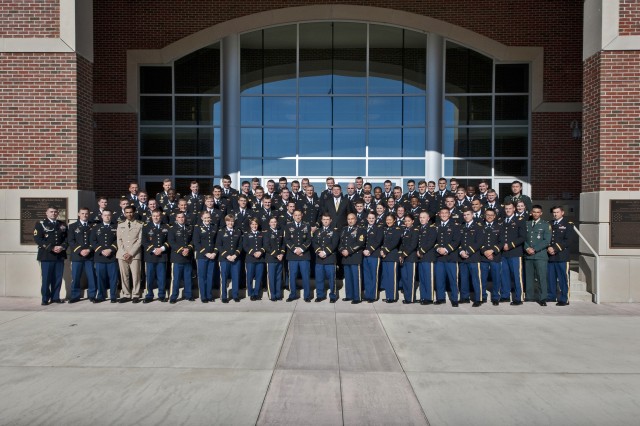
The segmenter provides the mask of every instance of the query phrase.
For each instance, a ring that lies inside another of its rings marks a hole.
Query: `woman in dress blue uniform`
[[[272,301],[282,300],[283,264],[284,257],[286,253],[286,248],[284,244],[284,231],[278,228],[278,221],[276,217],[272,216],[269,221],[269,229],[264,231],[263,242],[266,253],[267,281],[268,297]]]
[[[398,274],[399,250],[402,240],[402,229],[396,225],[396,215],[390,212],[385,219],[386,227],[383,234],[383,241],[379,251],[381,259],[382,265],[381,285],[385,292],[386,299],[382,300],[388,303],[393,303],[397,301],[398,285]]]
[[[243,249],[246,254],[245,261],[245,270],[247,294],[252,301],[261,300],[260,293],[261,288],[265,262],[265,249],[263,243],[263,235],[259,230],[259,224],[257,218],[251,218],[249,221],[249,231],[244,234],[242,238]]]

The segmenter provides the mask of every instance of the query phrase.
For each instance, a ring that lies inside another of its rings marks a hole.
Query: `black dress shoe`
[[[369,299],[368,298],[367,303],[373,303],[376,301],[373,299]]]
[[[273,301],[271,302],[275,302],[279,299],[275,298],[270,298],[269,300]]]
[[[186,299],[191,302],[195,301],[195,298],[191,297],[191,298]]]
[[[314,301],[318,303],[323,301],[326,300],[326,297],[318,297],[315,299],[316,300]]]
[[[286,299],[286,302],[290,302],[294,301],[298,299],[297,297],[290,297]]]
[[[386,303],[394,303],[398,300],[392,299],[388,299],[387,298]]]
[[[49,304],[49,302],[41,302],[41,306],[48,306]]]
[[[95,303],[95,298],[89,298],[89,301],[93,303],[94,301]]]
[[[472,305],[472,307],[480,307],[482,304],[482,302],[474,302]]]
[[[147,304],[152,302],[153,299],[150,299],[146,298],[143,300],[143,304]]]
[[[110,302],[111,303],[115,304],[116,302],[117,304],[117,300],[115,299],[111,299]]]
[[[229,299],[222,299],[222,301],[221,299],[222,303],[227,304],[229,303]]]
[[[250,296],[250,300],[253,301],[257,300],[256,299],[255,296]]]
[[[547,306],[547,305],[546,301],[540,301],[537,303],[541,306]]]
[[[234,302],[239,303],[240,302],[240,298],[233,298]]]
[[[342,301],[347,302],[352,301],[352,298],[346,298],[346,297],[342,299]]]
[[[118,303],[126,303],[130,301],[132,299],[126,298],[120,298],[118,301]]]
[[[306,298],[303,300],[307,303],[309,303],[313,300],[310,298]]]
[[[523,302],[521,301],[514,301],[509,303],[511,304],[509,305],[514,306],[519,306],[523,304]]]
[[[76,303],[80,301],[80,298],[72,298],[74,299],[69,299],[68,303],[71,304]]]
[[[457,307],[459,306],[459,302],[451,302],[452,307]]]
[[[52,300],[52,303],[60,304],[64,304],[65,303],[64,300],[56,299],[58,300]]]
[[[423,300],[422,302],[421,300],[421,305],[432,305],[434,302],[431,300]]]
[[[165,303],[167,302],[167,298],[166,297],[164,298],[160,298],[158,299],[160,302]]]
[[[355,300],[351,301],[351,304],[360,304],[361,302],[361,300]]]
[[[102,299],[94,299],[93,302],[94,304],[98,304],[103,302],[106,300]]]
[[[405,304],[412,304],[412,303],[411,301],[403,300],[402,303]]]
[[[498,301],[503,302],[510,302],[510,299],[508,298],[502,298]]]
[[[330,299],[330,303],[336,303],[336,300],[338,299]]]
[[[463,299],[458,302],[461,304],[468,304],[470,303],[470,299]]]
[[[569,305],[569,302],[564,302],[560,301],[556,303],[556,306],[565,306]]]
[[[436,300],[434,303],[434,305],[441,305],[447,303],[443,300]]]
[[[492,305],[495,306],[499,306],[499,301],[492,301]]]
[[[177,302],[177,300],[176,299],[172,299],[168,302],[171,304],[176,304]]]
[[[132,300],[132,304],[133,303],[135,304],[140,303],[140,299],[138,298],[133,298]]]
[[[201,302],[204,303],[209,303],[209,300],[207,299],[202,299]]]

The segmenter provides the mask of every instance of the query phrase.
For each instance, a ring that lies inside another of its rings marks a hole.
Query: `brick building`
[[[454,1],[427,0],[419,2],[399,0],[345,1],[135,1],[26,0],[4,2],[0,8],[0,69],[1,79],[0,128],[0,222],[5,236],[0,249],[0,295],[37,295],[38,282],[32,246],[21,244],[21,198],[65,197],[70,220],[81,205],[95,206],[95,195],[118,197],[133,179],[154,193],[163,177],[172,177],[183,192],[188,181],[196,177],[206,190],[224,174],[231,174],[235,183],[246,178],[308,177],[321,182],[328,174],[344,181],[358,174],[375,183],[390,178],[402,186],[408,178],[455,177],[467,184],[486,178],[504,196],[514,178],[525,182],[525,192],[547,207],[558,203],[566,206],[600,256],[601,300],[638,301],[640,287],[630,282],[639,265],[636,249],[610,248],[609,199],[639,199],[640,190],[637,112],[640,70],[640,2],[634,0]],[[594,293],[595,259],[583,246],[582,269]]]

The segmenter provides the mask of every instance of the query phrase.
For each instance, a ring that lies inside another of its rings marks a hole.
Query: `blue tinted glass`
[[[401,28],[379,25],[370,25],[369,30],[369,93],[384,94],[402,94],[403,31]]]
[[[406,176],[407,175],[419,175],[424,176],[425,172],[425,164],[424,160],[402,160],[402,174]]]
[[[264,157],[290,157],[296,155],[296,129],[264,129]]]
[[[365,175],[366,167],[365,160],[333,160],[333,169],[332,174],[339,176],[361,176]]]
[[[283,126],[292,127],[296,125],[296,97],[264,97],[264,126]]]
[[[220,157],[220,153],[222,141],[221,136],[221,130],[219,127],[215,127],[217,128],[214,128],[214,157]]]
[[[399,128],[395,129],[369,129],[369,157],[398,157],[402,155],[402,129]]]
[[[331,126],[332,109],[331,104],[331,97],[299,97],[299,112],[300,110],[299,122],[300,126]]]
[[[332,89],[333,35],[333,26],[331,22],[317,22],[315,23],[303,23],[299,25],[299,87],[298,89],[300,94],[319,94],[326,95],[331,94]]]
[[[331,168],[331,160],[299,160],[299,174],[303,176],[322,176],[324,177],[332,175]]]
[[[262,128],[241,128],[241,157],[262,157]]]
[[[259,176],[263,174],[262,163],[262,159],[241,159],[241,168],[243,175],[248,176]],[[215,169],[215,163],[214,166]]]
[[[333,129],[333,157],[364,157],[366,154],[366,140],[365,129]],[[358,175],[358,173],[354,173],[354,175]]]
[[[331,157],[331,129],[299,129],[299,155],[307,157]]]
[[[274,160],[265,159],[263,162],[264,175],[281,176],[296,176],[296,164],[295,160]]]
[[[296,61],[297,29],[296,25],[288,25],[265,29],[263,32],[264,76],[264,94],[296,94]]]
[[[405,128],[403,131],[403,157],[423,157],[425,154],[425,128]]]
[[[402,174],[401,171],[401,160],[369,160],[369,176],[382,176],[380,177],[398,176]]]
[[[211,101],[213,105],[213,122],[214,126],[220,126],[221,124],[221,115],[222,107],[221,98],[219,97],[212,97]]]
[[[299,80],[299,93],[302,94],[325,94],[323,95],[331,94],[332,88],[332,78],[331,74],[317,75],[301,76]]]
[[[262,97],[241,97],[241,125],[246,126],[258,126],[262,125]]]
[[[335,126],[365,126],[365,97],[334,97],[333,102],[334,109],[333,114],[333,121]]]
[[[214,174],[216,173],[220,173],[221,171],[221,163],[219,159],[214,159]]]
[[[367,29],[366,24],[337,22],[333,24],[333,94],[362,94],[366,92]]]
[[[404,107],[403,116],[403,122],[405,126],[424,126],[426,121],[426,97],[419,97],[409,96],[403,98]]]
[[[402,123],[402,97],[369,97],[369,108],[368,112],[369,126],[400,126]]]

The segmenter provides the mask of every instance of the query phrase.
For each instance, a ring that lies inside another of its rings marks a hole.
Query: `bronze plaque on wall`
[[[46,218],[46,211],[50,205],[57,208],[59,212],[58,220],[67,223],[68,198],[20,198],[20,244],[25,245],[35,245],[34,236],[34,229],[36,222]]]
[[[640,248],[640,200],[610,200],[610,248],[626,248],[635,249]]]

